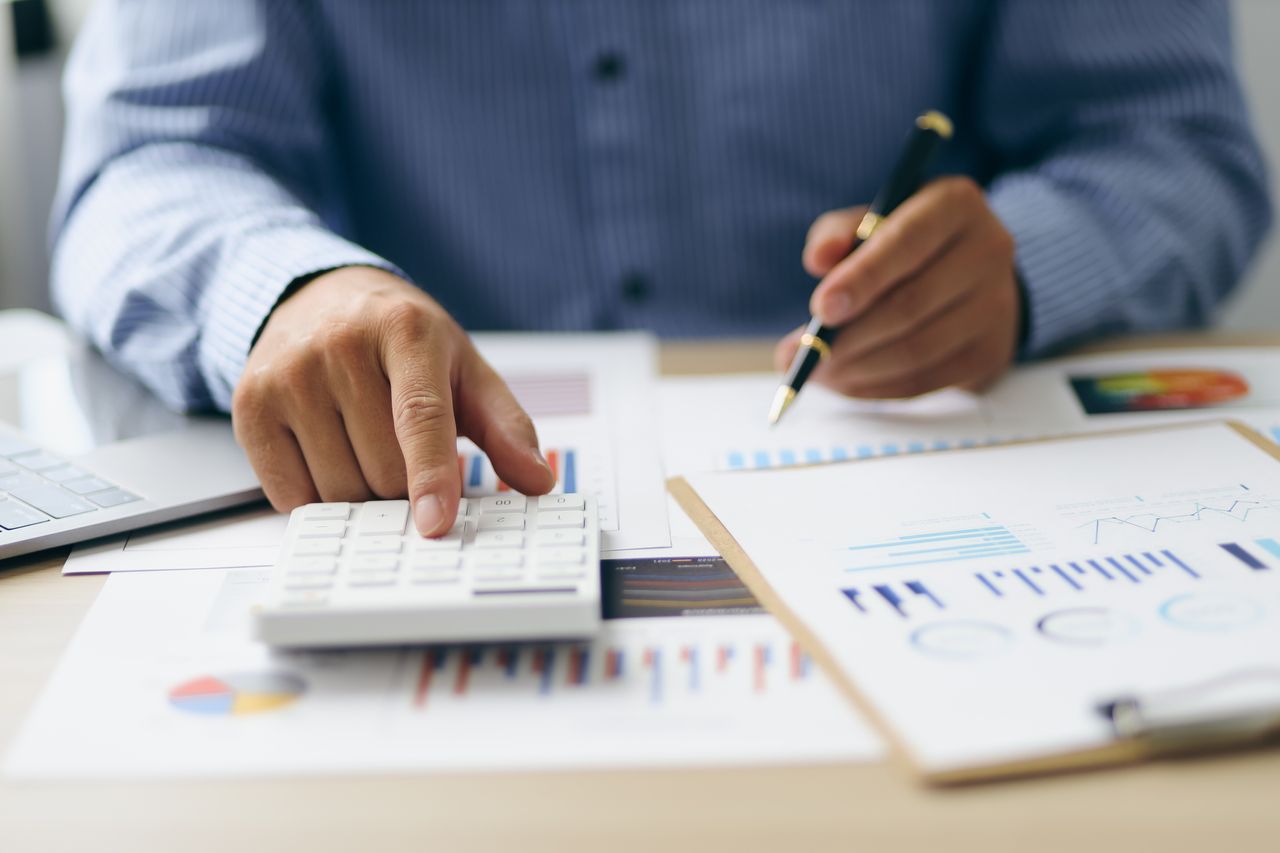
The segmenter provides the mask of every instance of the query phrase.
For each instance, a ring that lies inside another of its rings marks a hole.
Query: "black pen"
[[[871,236],[887,216],[900,204],[917,191],[939,145],[952,136],[953,128],[950,120],[940,112],[930,111],[919,116],[903,150],[887,182],[876,196],[858,226],[849,255]],[[802,335],[800,345],[786,376],[775,396],[769,415],[770,426],[776,424],[791,404],[819,361],[830,354],[830,348],[839,328],[823,326],[817,318],[813,318]]]

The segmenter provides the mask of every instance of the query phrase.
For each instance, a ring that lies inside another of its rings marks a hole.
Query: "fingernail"
[[[434,495],[425,495],[416,502],[414,513],[415,524],[421,535],[429,535],[442,525],[444,514],[444,506],[438,497]]]
[[[828,297],[821,307],[821,318],[826,325],[837,325],[846,321],[853,312],[853,300],[848,294],[836,293]]]

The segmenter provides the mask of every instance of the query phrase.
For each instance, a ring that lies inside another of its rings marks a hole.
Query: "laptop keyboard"
[[[14,530],[50,521],[79,515],[140,500],[136,496],[71,464],[64,459],[18,438],[0,435],[0,530]]]

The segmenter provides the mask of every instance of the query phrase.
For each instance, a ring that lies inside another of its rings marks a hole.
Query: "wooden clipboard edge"
[[[909,775],[934,786],[947,787],[1083,771],[1133,764],[1148,757],[1142,744],[1132,741],[1118,741],[1087,749],[941,771],[925,771],[898,732],[850,679],[807,625],[780,599],[754,562],[683,476],[667,480],[668,491],[770,614],[774,615],[860,712],[873,724],[890,745],[889,763],[904,769]],[[1224,425],[1280,463],[1280,447],[1244,423],[1233,420],[1216,419],[1028,439],[978,447],[931,451],[942,453],[997,450],[1004,447],[1189,429],[1216,424]],[[825,464],[846,465],[905,458],[904,456],[860,458]],[[739,475],[751,471],[722,472]]]

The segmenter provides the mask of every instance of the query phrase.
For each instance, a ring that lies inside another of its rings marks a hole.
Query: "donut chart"
[[[269,672],[265,673],[244,673],[221,675],[203,675],[178,684],[168,691],[168,700],[171,706],[185,713],[208,716],[249,715],[279,710],[295,702],[306,691],[306,684],[301,678],[287,673]]]

